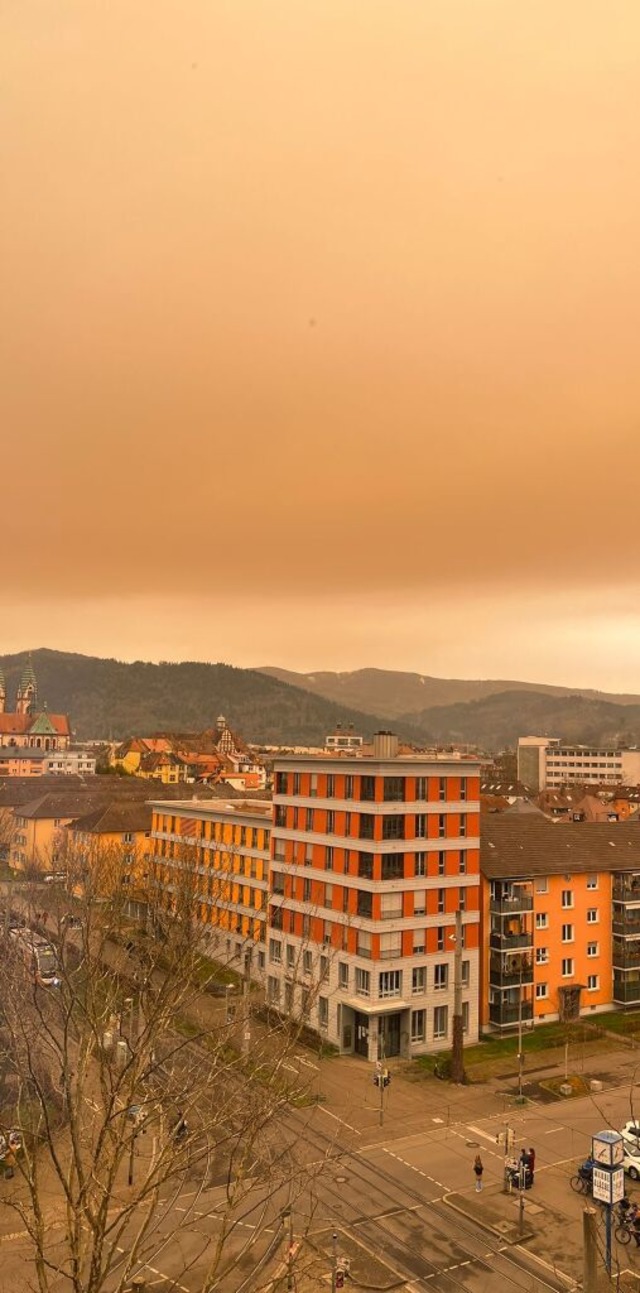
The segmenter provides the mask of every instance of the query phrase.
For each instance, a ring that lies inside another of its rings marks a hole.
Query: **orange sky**
[[[129,657],[194,657],[315,668],[373,664],[431,672],[513,676],[640,690],[637,556],[640,291],[640,5],[634,0],[32,0],[6,0],[0,13],[2,175],[0,352],[4,479],[3,649],[47,645]]]

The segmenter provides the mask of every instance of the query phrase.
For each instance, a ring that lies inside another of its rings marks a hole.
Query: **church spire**
[[[30,653],[23,672],[17,694],[16,713],[29,715],[36,713],[37,697],[37,683]]]

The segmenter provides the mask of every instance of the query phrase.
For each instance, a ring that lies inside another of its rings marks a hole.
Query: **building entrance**
[[[355,1053],[365,1058],[369,1057],[369,1021],[366,1015],[356,1012],[355,1015],[355,1043],[354,1047]]]
[[[400,1055],[401,1015],[398,1011],[397,1013],[381,1016],[379,1020],[379,1059],[385,1059]]]

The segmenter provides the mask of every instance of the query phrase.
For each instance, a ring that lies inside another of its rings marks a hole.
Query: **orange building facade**
[[[523,1024],[573,1020],[602,1011],[640,1003],[640,831],[639,824],[570,822],[554,823],[543,817],[510,818],[497,816],[483,824],[482,861],[482,954],[480,998],[482,1027],[503,1030]]]

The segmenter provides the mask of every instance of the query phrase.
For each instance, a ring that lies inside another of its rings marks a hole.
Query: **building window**
[[[402,919],[403,913],[403,896],[402,892],[395,891],[388,893],[382,893],[380,897],[380,911],[381,919],[386,920],[394,919],[395,920]]]
[[[414,915],[426,915],[426,890],[414,890]]]
[[[448,1008],[445,1004],[441,1006],[435,1007],[433,1015],[433,1034],[434,1040],[439,1040],[446,1039],[448,1034]]]
[[[589,942],[587,945],[587,957],[592,958],[599,956],[599,944],[596,942]]]
[[[299,773],[294,773],[293,780],[293,795],[297,797],[300,793],[300,788],[301,782]]]
[[[326,834],[333,834],[335,830],[335,812],[332,810],[328,810],[326,814]]]
[[[307,832],[312,832],[314,828],[314,810],[309,807],[306,811],[305,817],[306,823],[305,828]]]
[[[438,875],[445,875],[446,865],[446,855],[444,851],[438,851]]]
[[[328,1028],[329,1020],[329,1002],[327,997],[321,996],[318,999],[318,1020],[320,1028]]]
[[[310,975],[313,970],[313,957],[311,951],[305,951],[303,954],[303,970],[306,975]]]
[[[549,892],[549,882],[548,877],[538,877],[535,882],[535,892],[538,894],[545,894]]]
[[[598,909],[587,909],[587,923],[598,923],[599,919]]]
[[[536,983],[535,994],[537,999],[544,999],[548,997],[548,983]]]
[[[414,875],[417,877],[425,877],[427,872],[426,863],[426,854],[423,852],[419,852],[414,855]]]
[[[287,823],[287,810],[285,805],[277,805],[275,809],[275,825],[278,827],[286,827]]]
[[[467,801],[467,778],[461,778],[460,785],[460,801]]]
[[[460,837],[466,837],[467,833],[467,816],[460,816],[459,823],[459,833]]]
[[[345,818],[344,835],[347,837],[351,835],[351,822],[352,816],[351,812],[345,812]]]
[[[469,1001],[462,1001],[462,1029],[463,1035],[467,1035],[469,1031],[470,1010]]]
[[[426,783],[426,777],[416,777],[416,785],[415,796],[416,800],[425,800],[427,788]]]
[[[566,943],[574,941],[574,926],[571,924],[563,924],[562,929],[562,942]]]
[[[357,930],[357,955],[368,958],[371,958],[371,934],[367,931]]]
[[[401,994],[401,980],[402,976],[400,970],[393,970],[379,973],[379,998],[399,997]]]
[[[313,863],[313,852],[314,846],[311,844],[305,844],[304,859],[304,866],[311,866]],[[276,846],[277,849],[277,843]]]
[[[587,875],[586,884],[587,890],[598,890],[598,879],[599,879],[597,874]]]
[[[311,901],[311,879],[305,878],[303,882],[303,899],[306,903]]]
[[[445,932],[444,927],[437,927],[436,935],[437,949],[439,951],[443,951],[444,949]]]
[[[574,904],[574,895],[572,890],[563,890],[561,897],[561,905],[563,909],[573,908]]]
[[[324,890],[324,906],[327,908],[333,908],[333,885],[329,884],[326,884]]]
[[[405,779],[402,777],[383,777],[383,800],[386,802],[404,802],[405,798]]]
[[[439,963],[434,966],[434,990],[446,990],[448,986],[448,974],[449,968],[447,963]]]
[[[373,815],[369,814],[361,814],[359,821],[359,838],[364,839],[374,839],[374,829],[375,819]]]
[[[392,880],[404,877],[404,859],[403,855],[387,855],[382,857],[381,872],[382,876],[382,880]]]
[[[310,778],[310,797],[317,797],[318,785],[318,774],[311,773]]]
[[[360,797],[362,801],[375,801],[375,777],[367,775],[361,777],[361,788]]]
[[[339,987],[342,989],[348,989],[349,985],[349,964],[344,962],[339,962],[338,971]]]
[[[345,778],[345,782],[344,795],[345,799],[353,799],[354,795],[354,777],[348,774]]]
[[[372,916],[372,893],[367,891],[357,891],[357,915],[361,917],[370,919]],[[348,899],[348,889],[344,889],[344,894],[346,894]]]
[[[405,820],[403,816],[399,815],[397,816],[384,816],[382,819],[382,838],[386,840],[395,839],[405,839]]]
[[[591,974],[587,976],[587,991],[595,991],[599,989],[599,976],[595,974]]]
[[[466,874],[467,870],[467,856],[465,850],[461,850],[459,853],[459,874]]]
[[[258,967],[262,972],[265,968],[265,954],[263,950],[258,950]]]
[[[295,948],[293,945],[287,944],[286,947],[286,964],[288,969],[291,969],[295,967],[295,961],[296,957]]]
[[[287,793],[287,782],[288,780],[287,773],[283,772],[277,772],[275,780],[275,790],[278,795]]]
[[[442,777],[439,780],[439,801],[445,801],[447,797],[447,782],[446,778]]]
[[[367,853],[362,853],[358,855],[358,876],[365,879],[372,880],[373,876],[374,859],[373,854]]]
[[[446,837],[446,816],[443,814],[439,814],[438,819],[438,836],[442,838]]]
[[[267,983],[267,993],[269,1002],[274,1005],[280,1002],[280,980],[274,976],[269,976]]]
[[[574,963],[573,958],[563,958],[562,963],[562,977],[572,977],[574,973]]]
[[[326,798],[331,798],[335,797],[335,776],[332,774],[328,774],[326,780]]]
[[[470,960],[463,960],[461,968],[461,981],[463,987],[469,987],[470,983]]]
[[[445,913],[445,889],[440,887],[437,891],[437,913]]]
[[[355,985],[356,995],[366,997],[370,996],[370,972],[366,970],[356,967],[355,976]]]
[[[462,911],[466,910],[466,890],[463,886],[459,890],[459,909],[462,913]]]
[[[549,959],[549,953],[547,947],[540,947],[536,949],[536,964],[546,964]]]
[[[425,1027],[426,1013],[424,1009],[420,1009],[412,1012],[411,1017],[411,1039],[413,1043],[424,1042],[425,1038]]]
[[[275,939],[270,939],[269,946],[269,957],[271,962],[280,964],[282,960],[282,949],[280,941]]]
[[[548,928],[548,913],[536,913],[536,929],[540,930]]]
[[[412,971],[412,995],[420,995],[424,993],[426,989],[426,967],[422,966],[414,967]]]
[[[329,871],[333,871],[334,867],[334,851],[333,846],[327,846],[325,852],[325,870]]]
[[[417,814],[415,818],[415,838],[425,839],[427,835],[427,819],[426,814]]]

